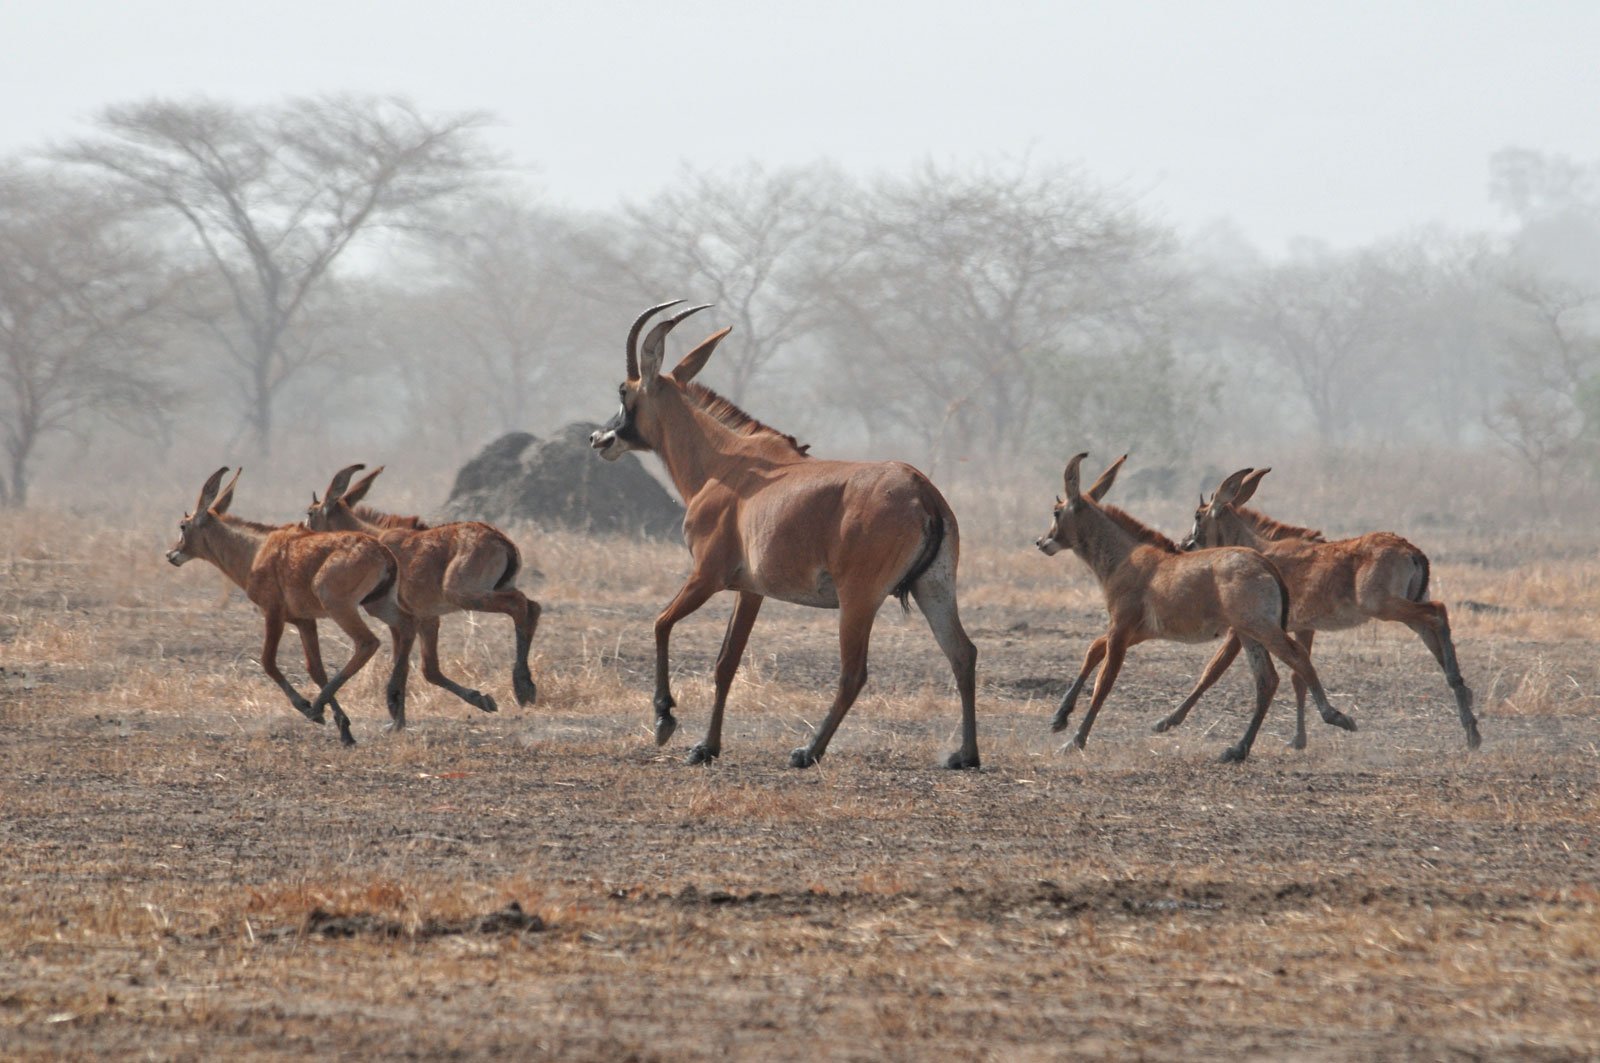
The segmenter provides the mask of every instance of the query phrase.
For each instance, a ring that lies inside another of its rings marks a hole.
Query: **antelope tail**
[[[1268,560],[1267,565],[1276,581],[1280,594],[1280,628],[1287,630],[1290,608],[1290,594],[1285,580],[1276,564]]]
[[[521,566],[520,552],[514,543],[507,539],[505,544],[509,547],[506,566],[503,574],[494,585],[494,590],[502,590],[512,585],[520,570]]]
[[[365,605],[378,601],[390,593],[395,585],[397,577],[397,562],[391,557],[387,563],[384,576],[374,590],[361,600],[360,604]]]
[[[937,557],[944,541],[945,533],[945,522],[936,498],[928,497],[931,493],[931,485],[927,485],[930,490],[924,492],[928,512],[924,522],[921,546],[906,574],[891,592],[898,600],[904,613],[910,614],[908,596],[913,585],[928,569]]]
[[[1419,550],[1413,553],[1413,560],[1420,570],[1420,580],[1415,576],[1413,582],[1414,588],[1408,597],[1414,602],[1426,602],[1428,598],[1428,591],[1430,575],[1430,564],[1426,555]]]

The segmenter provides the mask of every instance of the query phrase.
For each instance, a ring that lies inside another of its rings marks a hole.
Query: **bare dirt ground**
[[[649,741],[650,622],[686,568],[682,548],[629,546],[526,533],[521,540],[547,577],[534,667],[541,703],[522,710],[509,697],[510,626],[498,617],[446,619],[447,668],[501,700],[490,717],[414,681],[408,732],[382,733],[384,653],[341,696],[361,744],[350,750],[291,710],[258,667],[260,620],[239,596],[219,610],[215,570],[165,565],[158,532],[112,533],[65,516],[15,519],[0,530],[0,1051],[4,1059],[1054,1059],[1574,1059],[1600,1056],[1600,681],[1594,656],[1600,563],[1515,550],[1435,550],[1435,593],[1452,606],[1462,667],[1479,700],[1484,746],[1468,753],[1444,681],[1410,632],[1373,627],[1318,639],[1317,663],[1336,704],[1360,721],[1355,735],[1313,723],[1308,751],[1289,750],[1288,682],[1248,763],[1215,763],[1246,724],[1248,678],[1231,673],[1176,733],[1148,731],[1184,694],[1210,647],[1136,647],[1084,753],[1061,754],[1045,723],[1103,614],[1081,566],[1016,547],[970,547],[963,561],[963,614],[979,648],[981,772],[952,773],[935,766],[955,744],[957,708],[947,668],[919,617],[881,614],[868,689],[817,769],[784,766],[825,706],[837,674],[832,614],[768,605],[731,701],[722,761],[692,769],[681,758],[704,725],[710,670],[729,605],[721,599],[679,628],[673,644],[681,731],[664,750]],[[293,636],[281,658],[305,688]]]

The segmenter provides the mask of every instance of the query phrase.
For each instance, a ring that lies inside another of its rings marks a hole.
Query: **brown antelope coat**
[[[335,698],[337,690],[369,661],[380,642],[359,615],[362,608],[390,626],[397,646],[401,642],[404,623],[396,601],[397,564],[393,555],[372,536],[354,532],[316,533],[302,525],[272,526],[228,516],[238,472],[222,492],[217,491],[226,466],[207,479],[194,510],[179,523],[180,537],[166,556],[175,567],[193,559],[207,560],[243,589],[266,619],[261,665],[299,711],[318,724],[324,722],[324,705],[332,708],[342,743],[354,744],[348,719]],[[285,623],[293,624],[301,635],[308,673],[321,689],[310,703],[284,677],[277,664],[277,649]],[[352,639],[355,649],[348,663],[329,681],[321,659],[316,620],[329,617]]]
[[[1278,566],[1291,590],[1290,630],[1309,656],[1315,632],[1352,628],[1376,619],[1403,623],[1418,634],[1443,671],[1455,698],[1468,748],[1478,748],[1481,739],[1472,707],[1472,697],[1457,663],[1445,605],[1428,599],[1429,563],[1424,552],[1396,534],[1384,531],[1328,543],[1319,532],[1280,523],[1241,505],[1250,499],[1266,470],[1243,469],[1226,478],[1208,502],[1202,500],[1186,548],[1238,545],[1260,550]],[[1226,641],[1207,666],[1192,693],[1155,729],[1165,730],[1181,723],[1196,702],[1230,665],[1239,646]],[[1305,747],[1304,689],[1297,677],[1294,686],[1297,702],[1296,749]]]
[[[808,767],[822,756],[866,680],[869,636],[879,607],[889,595],[915,598],[953,669],[962,705],[962,747],[946,760],[953,769],[979,766],[975,718],[975,648],[960,623],[955,595],[959,537],[956,519],[940,493],[922,473],[906,464],[830,461],[809,457],[795,440],[761,424],[692,379],[727,332],[725,328],[692,350],[668,375],[660,372],[666,333],[698,306],[654,325],[639,351],[638,334],[651,315],[676,303],[650,308],[633,323],[626,346],[627,370],[618,413],[590,439],[603,458],[614,460],[629,449],[657,452],[686,506],[684,533],[694,564],[685,585],[656,619],[655,736],[664,744],[676,728],[668,674],[668,643],[672,627],[722,589],[739,593],[715,667],[715,698],[706,735],[689,753],[691,764],[719,756],[725,699],[764,598],[840,610],[841,676],[832,706],[810,742],[790,754],[791,766]]]
[[[1089,675],[1104,660],[1089,707],[1074,738],[1067,745],[1083,749],[1093,722],[1111,689],[1128,647],[1152,639],[1203,643],[1232,633],[1244,648],[1257,680],[1257,705],[1246,732],[1221,758],[1234,763],[1246,759],[1279,682],[1268,655],[1278,657],[1306,681],[1326,717],[1353,730],[1355,725],[1330,706],[1308,658],[1283,629],[1289,608],[1287,587],[1274,566],[1253,549],[1229,548],[1182,554],[1172,542],[1120,510],[1099,503],[1120,468],[1120,458],[1086,494],[1079,490],[1080,465],[1087,454],[1078,454],[1068,464],[1064,473],[1065,499],[1056,501],[1051,528],[1035,544],[1049,556],[1068,548],[1087,564],[1102,588],[1109,616],[1109,632],[1092,644],[1078,676],[1059,705],[1050,729],[1065,730],[1077,697]]]
[[[358,505],[382,470],[381,466],[351,486],[351,476],[365,467],[358,463],[336,473],[320,502],[314,497],[305,522],[314,530],[362,531],[376,536],[398,561],[398,602],[401,610],[415,620],[414,631],[420,638],[424,678],[485,712],[498,711],[493,697],[454,682],[441,671],[438,651],[439,617],[460,611],[498,612],[511,617],[516,635],[512,674],[513,691],[519,705],[534,705],[538,693],[528,665],[528,657],[542,608],[513,585],[521,566],[520,552],[511,539],[492,526],[481,522],[457,522],[431,527],[418,517],[387,514]],[[392,728],[405,727],[405,691],[411,641],[409,628],[403,645],[398,645],[387,693]]]

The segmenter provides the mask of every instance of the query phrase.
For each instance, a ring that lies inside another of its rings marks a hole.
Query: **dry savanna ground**
[[[687,569],[683,549],[520,531],[546,612],[535,644],[536,708],[511,702],[509,624],[497,616],[445,620],[446,667],[498,697],[502,712],[488,716],[414,680],[408,732],[382,732],[385,651],[343,693],[360,743],[351,750],[292,711],[259,669],[260,620],[239,595],[219,606],[220,577],[199,562],[175,571],[160,557],[171,522],[111,531],[89,517],[35,513],[0,525],[0,1057],[8,1059],[979,1059],[1570,1059],[1600,1055],[1600,720],[1596,710],[1600,567],[1593,553],[1523,542],[1432,543],[1435,594],[1452,606],[1459,655],[1482,714],[1483,748],[1468,753],[1442,677],[1409,631],[1374,627],[1318,639],[1319,667],[1336,704],[1360,721],[1353,735],[1314,722],[1308,751],[1289,750],[1288,683],[1247,764],[1215,762],[1246,723],[1248,677],[1230,673],[1177,732],[1148,730],[1187,690],[1210,648],[1138,646],[1085,751],[1062,754],[1045,721],[1102,619],[1098,597],[1078,562],[972,536],[963,559],[963,614],[980,650],[980,772],[951,773],[935,766],[956,741],[957,707],[946,667],[920,618],[883,610],[867,690],[818,768],[784,766],[826,705],[836,674],[834,614],[768,604],[734,690],[721,762],[690,768],[681,759],[703,726],[727,596],[679,627],[673,647],[681,732],[662,750],[649,740],[650,621]],[[292,633],[281,657],[305,687]]]

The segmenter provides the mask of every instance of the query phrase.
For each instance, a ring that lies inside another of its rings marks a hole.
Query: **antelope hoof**
[[[1241,763],[1245,761],[1250,750],[1239,745],[1235,745],[1227,748],[1219,758],[1221,763]]]
[[[1050,722],[1050,732],[1055,733],[1066,730],[1072,711],[1072,706],[1062,705],[1055,713]]]
[[[488,713],[495,713],[499,710],[495,701],[491,695],[480,693],[470,702],[476,707],[482,711]]]
[[[793,768],[802,769],[810,767],[816,764],[819,758],[810,751],[809,747],[799,747],[791,752],[789,759],[789,766]]]
[[[1183,720],[1169,716],[1158,721],[1153,727],[1153,733],[1164,733],[1178,726]]]
[[[711,748],[702,741],[691,748],[686,758],[686,763],[690,765],[697,765],[710,763],[720,755],[720,750]]]
[[[1468,750],[1475,750],[1480,747],[1481,737],[1476,722],[1474,722],[1466,726],[1466,738]]]
[[[1082,734],[1078,734],[1061,746],[1057,752],[1064,754],[1071,750],[1082,751],[1086,743],[1086,738]]]
[[[668,712],[662,712],[657,715],[655,722],[655,741],[658,746],[665,745],[677,728],[677,720]]]
[[[394,733],[402,731],[406,729],[406,720],[403,713],[398,715],[392,716],[391,720],[386,724],[383,729],[385,733]]]
[[[347,747],[352,747],[357,744],[351,732],[349,721],[347,719],[339,721],[339,736],[341,744]]]
[[[1357,730],[1356,722],[1344,713],[1334,710],[1332,714],[1324,717],[1327,724],[1353,732]]]
[[[514,694],[519,705],[525,707],[533,706],[537,699],[537,687],[530,677],[517,675],[513,677]]]
[[[980,758],[976,751],[969,753],[962,751],[957,751],[949,756],[945,763],[945,768],[954,770],[965,769],[977,770],[980,766]]]
[[[1307,735],[1303,732],[1297,732],[1289,744],[1294,750],[1304,750],[1307,745]]]

